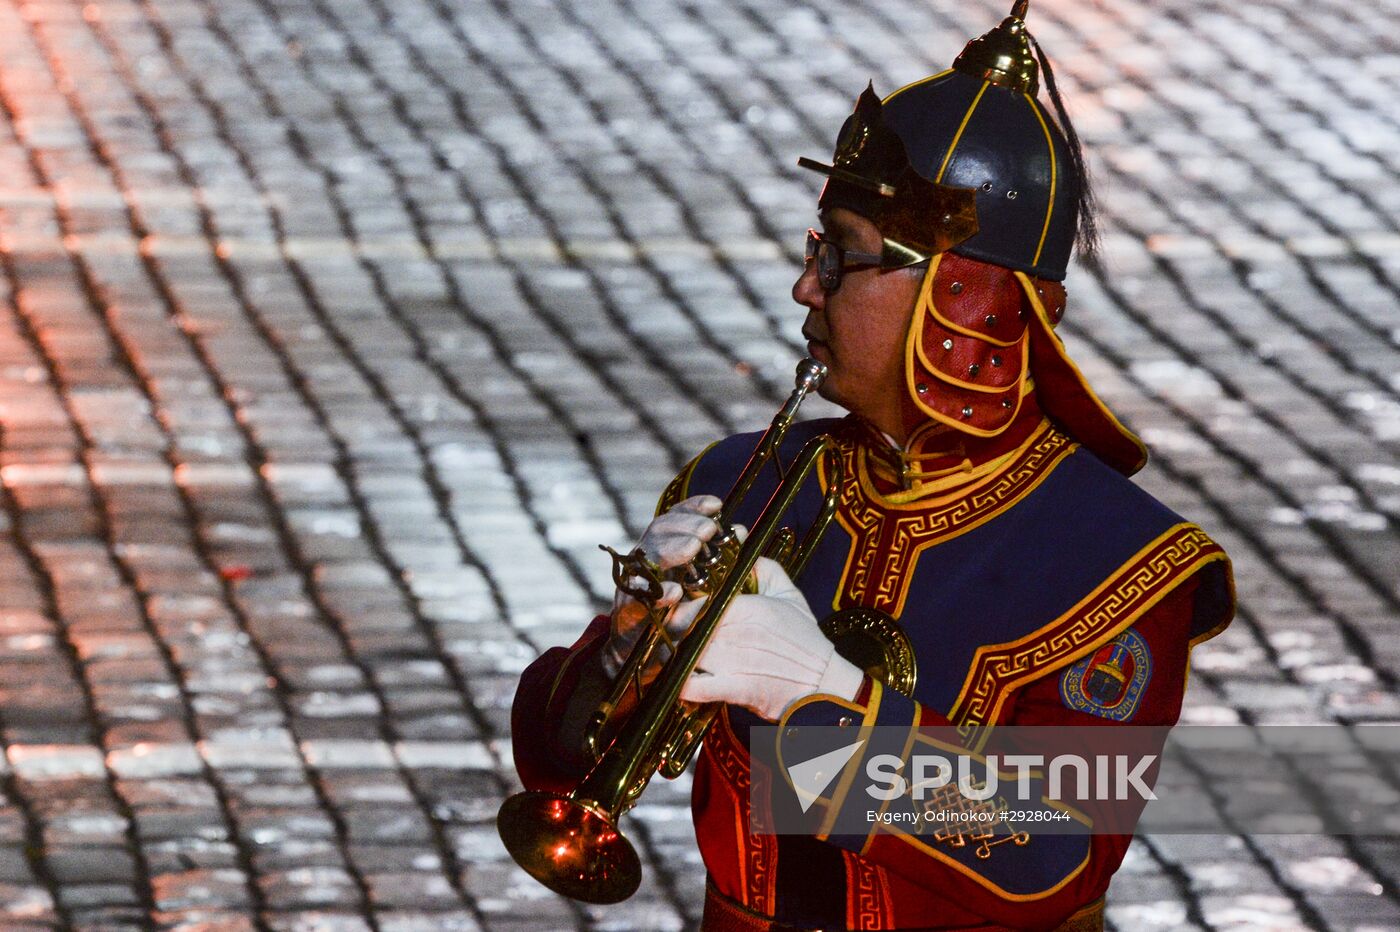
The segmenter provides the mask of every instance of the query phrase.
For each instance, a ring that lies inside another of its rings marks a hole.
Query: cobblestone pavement
[[[649,861],[644,890],[625,905],[595,912],[551,897],[508,862],[491,820],[512,788],[507,713],[518,671],[545,646],[567,642],[608,595],[607,564],[595,545],[631,541],[670,474],[710,437],[767,422],[801,347],[789,290],[817,187],[794,159],[823,153],[866,79],[885,91],[935,70],[1004,14],[1007,2],[715,0],[6,0],[0,3],[0,625],[0,928],[681,929],[696,920],[702,884],[681,783],[653,787],[631,826]],[[1236,626],[1196,654],[1187,721],[1397,721],[1400,473],[1400,224],[1400,1],[1036,0],[1032,12],[1092,150],[1107,210],[1107,271],[1074,270],[1067,340],[1088,375],[1156,450],[1144,484],[1205,526],[1234,554],[1243,608]],[[1139,838],[1112,889],[1114,929],[1392,929],[1400,926],[1400,844],[1395,839],[1242,836]]]

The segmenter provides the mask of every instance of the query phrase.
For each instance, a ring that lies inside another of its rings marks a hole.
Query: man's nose
[[[825,298],[825,293],[819,284],[815,261],[809,260],[805,262],[802,272],[792,287],[792,296],[795,302],[814,310],[820,310]]]

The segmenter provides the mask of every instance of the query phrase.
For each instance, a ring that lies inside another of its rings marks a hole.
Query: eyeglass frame
[[[847,271],[865,268],[879,268],[892,269],[926,264],[928,260],[891,264],[887,254],[873,254],[848,250],[823,236],[814,229],[808,228],[807,235],[805,263],[816,261],[817,279],[824,292],[829,295],[837,291]],[[824,270],[818,256],[823,246],[835,251],[836,263]]]

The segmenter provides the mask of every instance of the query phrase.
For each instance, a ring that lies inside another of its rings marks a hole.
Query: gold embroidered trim
[[[753,831],[749,822],[758,818],[751,810],[751,793],[770,794],[771,775],[764,767],[754,768],[748,752],[733,732],[727,714],[721,714],[706,739],[703,753],[707,755],[722,776],[735,801],[734,839],[744,906],[770,916],[776,908],[776,873],[777,849],[776,838],[767,824],[760,826],[770,831]]]
[[[1119,634],[1203,564],[1226,558],[1222,549],[1197,526],[1182,523],[1166,531],[1123,565],[1121,569],[1054,622],[1018,641],[978,648],[963,688],[948,717],[967,733],[994,721],[1011,688],[1024,681],[1041,677],[1069,663],[1094,646]]]
[[[842,456],[847,478],[838,505],[836,517],[854,541],[832,607],[859,605],[880,609],[898,618],[902,611],[916,558],[921,551],[983,524],[1025,497],[1035,488],[1078,446],[1062,433],[1047,427],[1030,439],[1011,463],[970,491],[961,486],[955,495],[906,505],[891,505],[887,500],[881,501],[865,473],[864,451],[849,443],[840,443],[835,455]]]

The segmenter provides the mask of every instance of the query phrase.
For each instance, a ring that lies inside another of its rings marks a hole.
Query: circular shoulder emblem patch
[[[1117,721],[1126,721],[1132,718],[1151,673],[1151,656],[1146,640],[1133,630],[1128,629],[1067,669],[1061,677],[1060,690],[1063,701],[1068,708]]]

